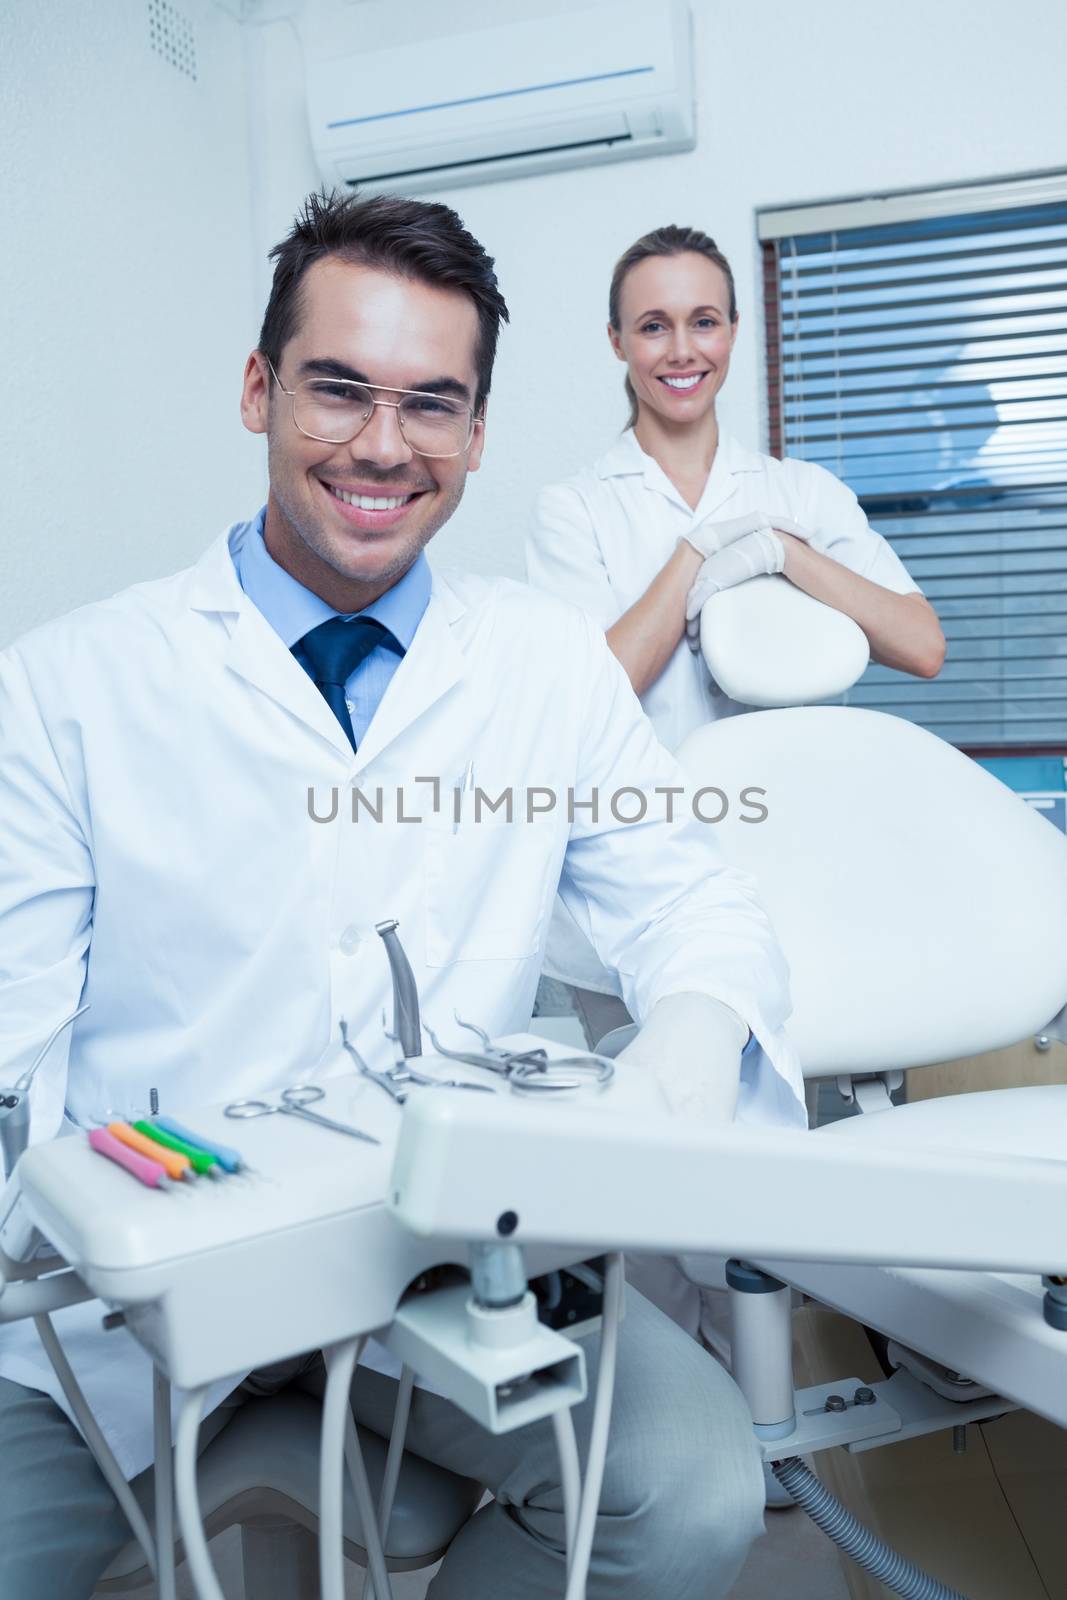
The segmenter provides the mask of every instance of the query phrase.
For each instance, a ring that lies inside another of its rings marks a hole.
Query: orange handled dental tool
[[[126,1146],[162,1166],[168,1177],[175,1180],[193,1181],[196,1177],[188,1157],[167,1149],[137,1131],[127,1123],[118,1121],[107,1124],[107,1131]]]

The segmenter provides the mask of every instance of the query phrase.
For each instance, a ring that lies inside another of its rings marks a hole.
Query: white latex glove
[[[741,1054],[750,1032],[740,1017],[726,1005],[700,993],[683,993],[666,997],[657,1003],[638,1035],[617,1059],[646,1068],[652,1073],[669,1108],[676,1114],[719,1123],[732,1121],[739,1089]]]
[[[808,543],[811,536],[797,524],[784,517],[776,517],[773,525],[764,523],[708,557],[700,568],[687,597],[686,610],[686,639],[694,653],[700,650],[700,619],[703,606],[713,595],[757,576],[782,573],[785,562],[785,548],[778,532],[790,533]]]
[[[757,510],[733,519],[716,521],[709,519],[697,525],[683,536],[684,540],[706,558],[751,533],[771,526],[771,518],[764,511]]]

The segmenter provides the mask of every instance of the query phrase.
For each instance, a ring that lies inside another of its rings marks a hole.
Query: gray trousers
[[[624,1001],[617,996],[604,994],[572,985],[566,985],[570,1000],[582,1025],[588,1049],[593,1050],[606,1034],[633,1021]]]
[[[611,1437],[589,1583],[588,1600],[713,1600],[728,1593],[762,1524],[764,1482],[749,1415],[738,1390],[723,1369],[657,1309],[630,1288],[621,1331]],[[501,1436],[489,1435],[442,1398],[416,1390],[408,1436],[410,1451],[483,1484],[495,1495],[458,1534],[430,1588],[431,1600],[558,1600],[565,1588],[564,1529],[555,1442],[549,1422]],[[0,1600],[88,1600],[96,1581],[130,1536],[125,1520],[80,1436],[49,1397],[0,1378]],[[397,1384],[379,1374],[360,1368],[351,1393],[353,1414],[361,1426],[388,1437]],[[323,1376],[320,1358],[254,1374],[243,1392],[268,1392],[289,1380],[321,1394]],[[218,1433],[244,1398],[241,1389],[205,1421],[201,1443]],[[580,1451],[585,1464],[592,1407],[590,1399],[573,1412]],[[597,1368],[598,1341],[584,1340],[592,1388]],[[148,1502],[150,1473],[135,1483]]]

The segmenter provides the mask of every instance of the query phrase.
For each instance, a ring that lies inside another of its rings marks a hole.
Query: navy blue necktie
[[[345,684],[351,674],[378,645],[385,645],[403,655],[402,647],[388,628],[375,618],[359,616],[353,618],[333,617],[308,632],[292,648],[292,653],[313,679],[336,717],[355,751],[356,745],[345,693]]]

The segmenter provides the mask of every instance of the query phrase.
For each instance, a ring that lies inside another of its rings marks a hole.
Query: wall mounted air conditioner
[[[313,144],[325,186],[418,193],[585,164],[690,149],[696,144],[690,18],[686,0],[615,0],[613,4],[576,5],[564,14],[506,22],[364,52],[343,46],[329,59],[308,60],[308,100]]]

